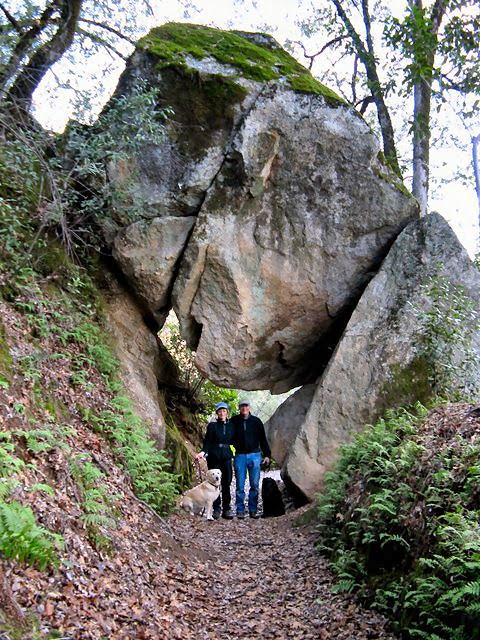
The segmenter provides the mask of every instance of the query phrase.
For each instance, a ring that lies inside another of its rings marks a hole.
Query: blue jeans
[[[257,510],[260,476],[260,469],[263,455],[259,452],[244,454],[236,454],[234,460],[234,464],[236,480],[236,512],[240,513],[245,511],[245,484],[247,472],[248,472],[250,486],[248,500],[248,508],[249,512],[253,512]]]

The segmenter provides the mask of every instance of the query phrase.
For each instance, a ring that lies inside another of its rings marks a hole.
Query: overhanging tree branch
[[[98,44],[99,44],[115,54],[117,56],[127,62],[127,57],[111,44],[99,36],[95,34],[91,33],[79,28],[78,33]]]
[[[18,25],[20,37],[13,50],[9,60],[0,74],[0,98],[3,97],[6,87],[19,71],[22,60],[34,43],[38,37],[49,25],[53,16],[59,7],[59,0],[54,0],[48,4],[40,16],[26,32]]]
[[[7,19],[17,32],[17,33],[21,34],[23,33],[23,29],[14,17],[3,4],[0,3],[0,8],[6,17]]]
[[[37,49],[17,77],[12,87],[8,90],[7,97],[21,111],[27,112],[31,105],[33,94],[43,77],[53,64],[59,60],[64,53],[72,44],[80,13],[83,0],[56,0],[55,4],[60,7],[60,15],[56,32],[51,39]]]
[[[124,34],[120,31],[104,23],[89,19],[85,18],[79,18],[79,22],[81,22],[95,26],[105,30],[128,42],[130,44],[134,46],[136,45],[136,42]]]

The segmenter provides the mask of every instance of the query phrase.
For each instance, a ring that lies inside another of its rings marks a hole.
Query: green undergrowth
[[[137,43],[142,48],[146,49],[160,59],[159,67],[174,67],[188,69],[185,56],[189,55],[199,59],[213,57],[220,63],[228,65],[239,71],[239,76],[261,82],[272,80],[285,80],[293,91],[322,95],[330,106],[337,106],[346,104],[337,94],[314,78],[311,73],[282,48],[274,42],[272,38],[263,34],[252,34],[256,39],[256,43],[249,38],[243,36],[241,32],[227,31],[199,25],[176,23],[168,23],[151,31]]]
[[[110,550],[111,543],[108,531],[116,527],[119,514],[119,510],[115,505],[115,497],[110,495],[107,490],[105,474],[93,463],[90,455],[85,453],[76,455],[70,462],[70,470],[81,492],[81,507],[83,514],[81,518],[86,528],[88,536],[97,549]]]
[[[427,412],[424,406],[417,404],[415,410],[392,412],[342,447],[336,467],[327,477],[324,492],[320,497],[318,511],[319,548],[328,555],[338,579],[337,590],[357,593],[366,602],[392,619],[394,630],[403,638],[421,638],[431,640],[477,640],[480,636],[480,444],[476,423],[451,423],[446,419],[448,407],[437,407],[424,424]]]
[[[185,438],[175,423],[173,419],[169,417],[166,424],[166,450],[172,462],[172,469],[177,475],[181,489],[186,489],[190,487],[194,476],[193,471],[193,466],[191,460],[191,456],[185,444]]]
[[[62,537],[39,524],[31,508],[20,503],[17,494],[33,490],[55,497],[55,485],[41,484],[30,486],[30,478],[41,472],[40,465],[49,465],[49,457],[55,448],[64,457],[72,482],[77,486],[83,525],[92,544],[104,550],[111,549],[109,531],[115,527],[118,516],[115,496],[111,494],[107,478],[95,465],[87,452],[76,458],[81,442],[75,443],[76,435],[69,424],[89,402],[98,408],[85,410],[86,424],[96,430],[100,429],[111,443],[118,462],[130,476],[135,493],[163,515],[171,507],[178,492],[176,476],[169,471],[170,461],[156,447],[145,425],[126,401],[118,376],[119,366],[105,328],[102,295],[89,272],[95,272],[97,265],[85,254],[83,267],[73,262],[56,236],[41,229],[36,214],[40,201],[33,198],[35,167],[30,167],[31,180],[27,180],[23,192],[20,178],[9,164],[9,174],[0,175],[0,302],[14,320],[19,338],[10,338],[4,321],[0,323],[0,392],[10,393],[12,410],[23,426],[5,421],[0,434],[0,553],[3,557],[43,568],[57,566],[62,546]],[[65,382],[60,384],[52,373],[58,369]],[[11,339],[22,342],[8,344]]]
[[[20,475],[25,470],[26,464],[16,453],[13,435],[7,432],[0,432],[0,553],[3,558],[13,560],[35,566],[43,570],[49,567],[58,565],[59,561],[58,553],[63,547],[63,537],[39,525],[35,515],[31,508],[14,499],[12,495],[16,488],[21,485]],[[34,491],[52,491],[48,485],[37,485],[29,488]]]
[[[111,402],[109,409],[96,413],[87,408],[83,412],[83,416],[93,429],[103,435],[112,443],[114,451],[131,478],[136,495],[161,514],[165,514],[173,507],[178,491],[178,476],[170,472],[171,464],[164,451],[158,449],[153,440],[146,436],[144,424],[133,410],[131,400],[125,396],[117,395]]]

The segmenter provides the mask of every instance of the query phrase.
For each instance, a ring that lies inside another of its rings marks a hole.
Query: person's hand
[[[202,451],[197,454],[196,453],[195,460],[197,460],[197,461],[202,459],[205,458],[205,453]]]
[[[268,466],[270,463],[270,458],[268,457],[264,457],[262,464],[265,466]]]

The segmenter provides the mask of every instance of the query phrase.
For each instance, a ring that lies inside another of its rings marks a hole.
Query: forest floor
[[[357,640],[394,637],[387,631],[386,621],[376,613],[363,608],[350,596],[331,592],[334,581],[325,561],[315,549],[315,532],[311,525],[295,525],[300,513],[292,512],[279,518],[237,520],[212,522],[178,515],[170,518],[170,524],[175,530],[176,537],[189,547],[190,561],[189,571],[196,567],[195,580],[197,591],[194,599],[184,601],[185,608],[182,618],[172,625],[183,626],[182,637],[200,640],[247,639],[276,639]]]
[[[334,578],[327,567],[327,562],[315,548],[315,530],[311,524],[297,525],[298,518],[306,508],[276,518],[210,521],[178,512],[166,520],[160,519],[134,498],[124,485],[123,522],[112,535],[113,550],[106,554],[99,553],[87,542],[79,529],[71,525],[64,529],[69,560],[61,564],[59,570],[48,573],[10,563],[6,572],[9,585],[9,595],[27,616],[34,615],[41,623],[35,633],[13,634],[0,622],[0,640],[51,638],[66,640],[220,640],[227,639],[344,640],[393,639],[386,620],[377,613],[360,606],[351,595],[333,593]]]
[[[98,413],[111,407],[99,371],[87,369],[89,385],[72,383],[75,360],[82,362],[81,344],[73,343],[68,350],[51,331],[33,341],[32,330],[21,313],[10,305],[0,303],[3,354],[8,364],[8,382],[0,383],[0,437],[4,443],[3,456],[13,455],[23,466],[18,467],[10,498],[32,509],[38,524],[62,536],[63,544],[58,550],[58,565],[43,569],[0,557],[0,640],[135,640],[310,639],[362,640],[372,638],[390,638],[385,620],[375,613],[361,608],[351,596],[332,593],[334,580],[320,554],[315,549],[315,532],[311,526],[294,526],[298,511],[278,518],[210,521],[177,513],[163,520],[134,495],[130,478],[121,468],[109,443],[84,419],[86,410]],[[86,517],[85,498],[72,471],[76,463],[79,468],[95,467],[100,476],[95,482],[113,522],[102,525]],[[35,435],[36,449],[28,441]]]

